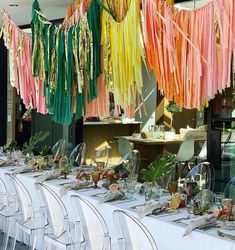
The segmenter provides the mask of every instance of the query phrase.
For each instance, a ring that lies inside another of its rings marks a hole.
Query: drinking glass
[[[145,203],[147,204],[154,200],[154,192],[155,194],[154,189],[155,189],[152,183],[150,183],[146,182],[144,186],[144,187]]]
[[[225,197],[224,198],[224,193],[222,192],[215,192],[214,195],[215,204],[217,208],[221,208],[221,205],[222,201]]]
[[[131,174],[133,175],[129,175],[126,179],[126,181],[127,195],[128,199],[132,199],[135,192],[135,187],[137,182],[138,176],[137,174]]]
[[[118,182],[119,190],[125,192],[126,193],[127,192],[127,188],[125,179],[118,179]]]

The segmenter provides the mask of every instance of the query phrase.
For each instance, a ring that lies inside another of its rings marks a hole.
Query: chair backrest
[[[66,143],[65,139],[61,139],[59,140],[58,140],[52,148],[53,155],[54,157],[59,156],[64,156],[65,154],[66,147]]]
[[[75,209],[78,214],[79,218],[78,218],[81,224],[82,228],[82,233],[88,249],[101,249],[106,250],[110,249],[110,239],[108,231],[107,226],[102,216],[96,207],[95,207],[88,201],[82,197],[76,195],[72,195],[71,198],[71,202]]]
[[[224,192],[224,196],[227,198],[229,198],[233,199],[233,203],[235,203],[235,177],[234,177],[230,179],[225,187]]]
[[[188,182],[196,182],[200,190],[206,189],[210,189],[213,190],[214,186],[215,177],[214,174],[214,169],[211,163],[207,162],[202,162],[192,168],[185,178],[185,183]]]
[[[206,160],[207,156],[207,142],[206,140],[203,144],[199,154],[198,155],[199,159],[203,159]]]
[[[193,157],[194,153],[194,141],[193,139],[189,139],[184,141],[183,141],[180,146],[180,147],[176,156],[176,160],[179,161],[184,162],[189,160]]]
[[[45,185],[41,183],[36,184],[41,194],[46,208],[48,223],[52,230],[51,234],[53,234],[56,238],[59,237],[66,232],[69,227],[68,213],[64,204],[60,198],[52,189]]]
[[[114,222],[116,226],[117,234],[119,241],[119,249],[135,249],[158,250],[157,245],[153,237],[145,226],[136,218],[132,215],[128,213],[125,211],[120,210],[116,210],[113,212],[113,216]]]
[[[137,150],[132,150],[132,151],[123,156],[124,161],[127,161],[126,165],[127,169],[130,174],[137,174],[139,173],[140,157],[140,152]]]
[[[6,199],[5,199],[8,193],[7,187],[6,186],[4,182],[0,176],[0,210],[4,207],[5,207],[7,202]]]
[[[126,138],[120,137],[118,140],[118,148],[120,156],[123,158],[123,156],[124,156],[132,151],[132,148],[130,143]]]
[[[27,189],[24,185],[15,175],[11,174],[7,174],[12,182],[16,192],[17,201],[18,203],[18,207],[22,215],[22,219],[25,221],[31,218],[33,214],[32,199]]]
[[[104,167],[107,167],[109,162],[109,159],[111,155],[112,148],[108,145],[106,146],[105,146],[95,151],[94,157],[93,159],[95,163],[101,162],[104,163]]]
[[[79,144],[72,150],[72,151],[70,155],[71,156],[69,157],[74,159],[74,163],[76,163],[76,165],[80,166],[80,165],[84,164],[85,160],[86,150],[86,143],[84,142]]]

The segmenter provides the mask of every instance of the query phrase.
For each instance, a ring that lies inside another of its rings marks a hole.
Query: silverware
[[[189,214],[188,216],[184,216],[173,220],[170,222],[178,223],[182,221],[183,220],[191,219],[190,218]]]
[[[219,230],[217,230],[217,235],[221,237],[225,237],[231,239],[231,240],[235,240],[235,236],[225,233]]]

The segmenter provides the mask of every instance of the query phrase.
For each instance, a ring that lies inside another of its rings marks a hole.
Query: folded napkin
[[[57,179],[61,176],[60,175],[59,173],[49,173],[49,174],[38,176],[36,181],[37,183],[41,183],[47,180],[52,180]]]
[[[67,194],[68,191],[74,189],[72,190],[77,190],[91,187],[92,181],[81,181],[77,182],[73,182],[68,184],[66,184],[60,189],[60,195],[61,197]]]
[[[0,160],[0,167],[3,167],[7,165],[7,161],[3,160]]]
[[[196,219],[189,223],[189,225],[187,226],[183,236],[186,236],[190,234],[194,229],[202,227],[211,225],[215,225],[217,221],[218,220],[214,217],[213,213],[212,215],[206,215],[208,214],[201,216],[200,218]]]
[[[235,221],[220,221],[218,225],[223,229],[230,230],[234,230],[235,228]]]
[[[101,199],[100,202],[102,203],[116,200],[120,200],[124,198],[125,197],[125,193],[123,191],[117,190],[115,191],[110,191],[105,194]]]
[[[235,240],[235,231],[233,230],[220,229],[216,231],[218,232],[217,233],[219,236],[228,238],[232,240]]]
[[[139,219],[142,219],[144,216],[152,214],[154,210],[159,210],[159,211],[164,208],[166,207],[166,203],[161,203],[157,202],[159,203],[153,203],[142,206],[139,206],[137,209],[137,214]]]
[[[13,173],[14,174],[26,173],[35,171],[36,170],[36,166],[23,166],[25,167],[21,167],[15,170]]]

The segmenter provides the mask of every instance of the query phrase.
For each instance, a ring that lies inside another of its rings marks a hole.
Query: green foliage
[[[3,148],[3,152],[11,151],[16,148],[17,144],[16,140],[12,140],[10,144],[9,145],[5,145]]]
[[[24,155],[31,154],[33,151],[37,143],[42,142],[49,136],[49,132],[47,131],[41,131],[34,134],[34,135],[30,137],[29,141],[24,143],[22,148],[22,152]]]
[[[170,101],[166,107],[167,111],[172,113],[181,112],[182,112],[182,107],[179,106],[172,101]]]
[[[152,182],[161,180],[170,175],[175,166],[175,155],[170,153],[165,154],[167,155],[161,156],[157,156],[156,160],[150,164],[150,166],[146,169],[142,169],[141,172],[141,180],[145,182]]]
[[[233,129],[235,129],[235,121],[233,121],[231,127]]]
[[[41,150],[40,153],[41,157],[42,156],[52,155],[53,154],[52,150],[50,146],[44,145]]]

